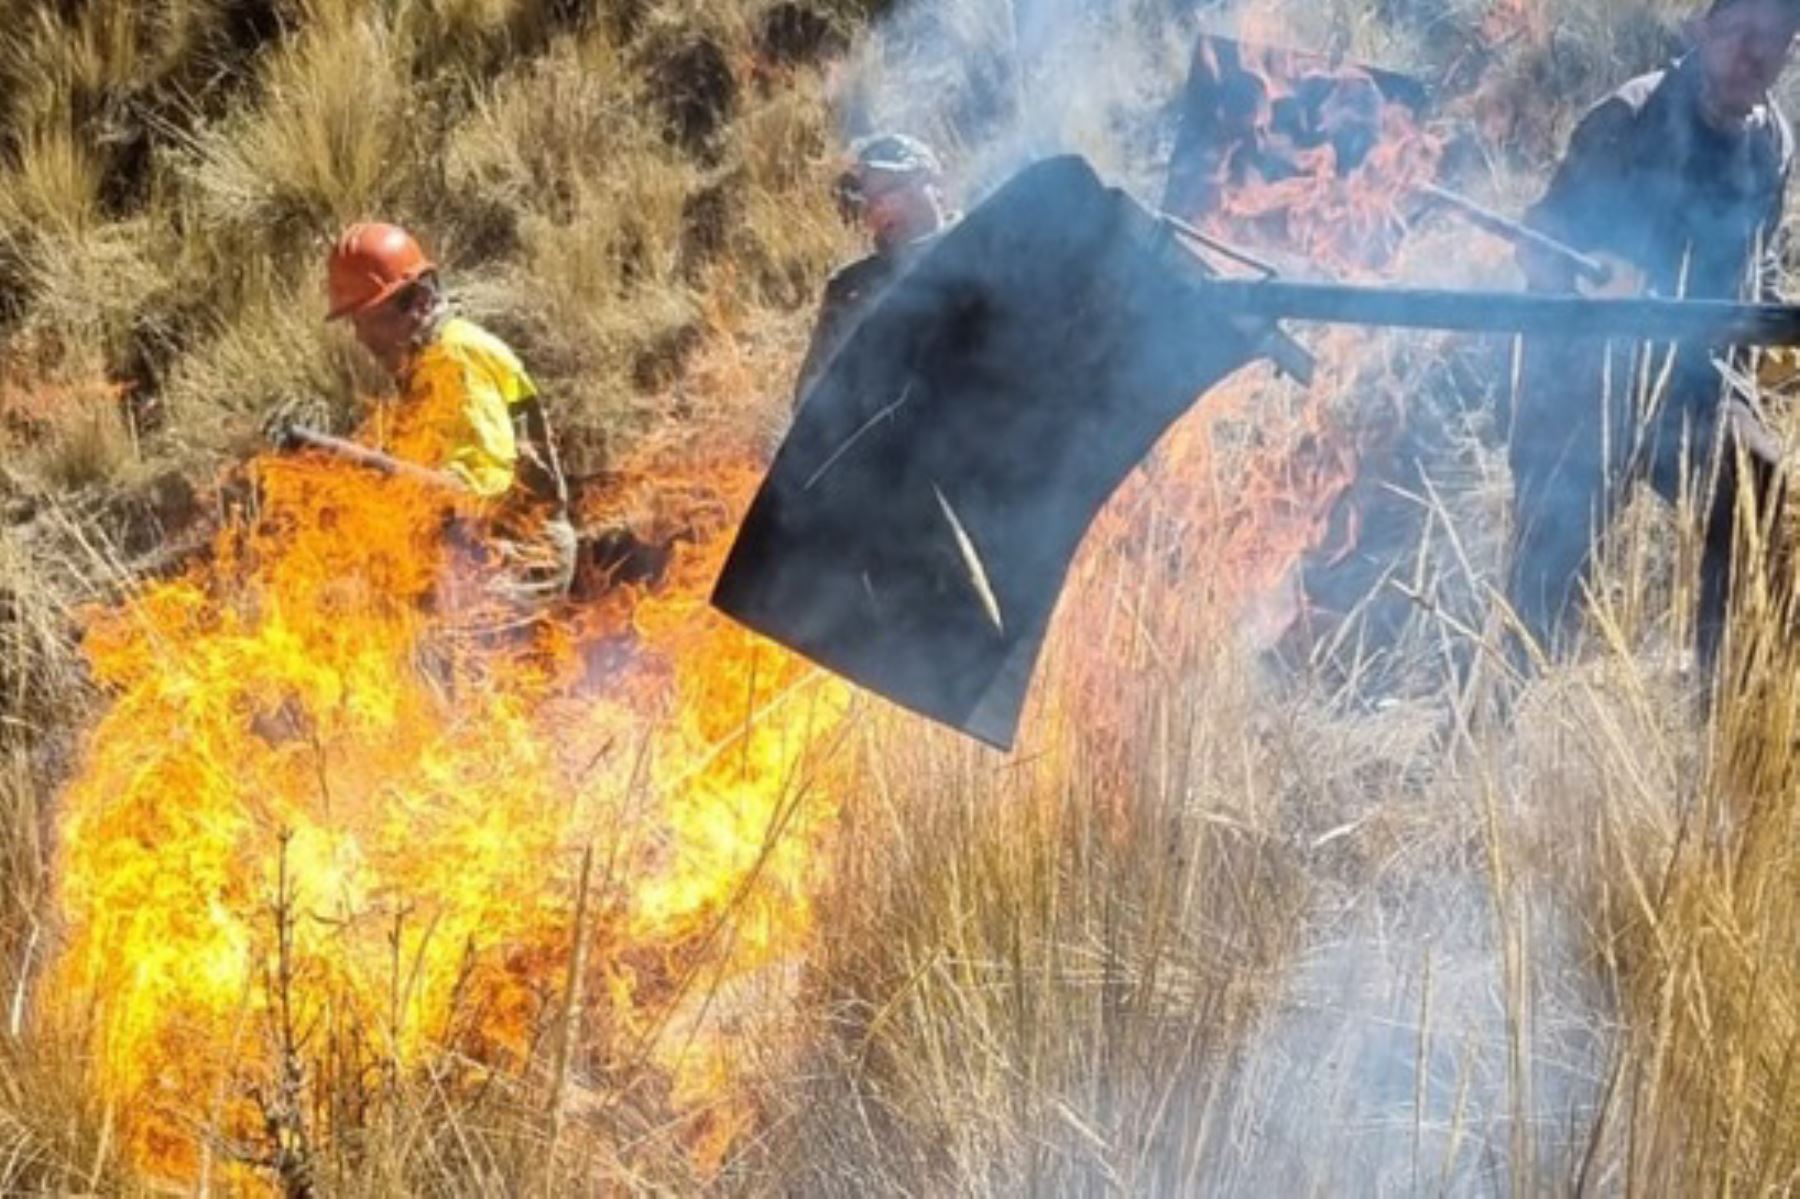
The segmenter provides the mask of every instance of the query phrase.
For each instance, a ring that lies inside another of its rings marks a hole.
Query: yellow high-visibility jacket
[[[518,470],[520,453],[515,424],[516,410],[536,397],[538,390],[513,351],[503,341],[466,319],[453,317],[445,322],[435,338],[415,354],[402,374],[402,397],[393,437],[393,451],[400,457],[450,473],[484,499],[498,498],[512,487]]]

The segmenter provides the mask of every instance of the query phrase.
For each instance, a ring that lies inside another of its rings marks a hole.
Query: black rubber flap
[[[1103,503],[1169,425],[1206,390],[1255,356],[1251,345],[1229,318],[1207,308],[1192,280],[1199,266],[1165,243],[1160,225],[1123,193],[1104,187],[1085,160],[1063,156],[1028,166],[942,238],[870,311],[810,392],[741,528],[712,600],[738,621],[872,691],[995,746],[1010,749],[1051,613],[1081,539]]]

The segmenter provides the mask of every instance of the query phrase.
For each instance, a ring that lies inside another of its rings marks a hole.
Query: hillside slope
[[[1749,587],[1738,685],[1710,703],[1671,650],[1691,609],[1692,515],[1642,505],[1603,573],[1585,654],[1523,683],[1496,665],[1505,346],[1307,333],[1326,370],[1310,391],[1258,373],[1219,390],[1121,491],[1076,566],[1019,752],[1004,759],[888,710],[709,616],[703,600],[735,519],[788,416],[791,377],[826,273],[859,247],[831,198],[846,136],[892,124],[933,138],[970,202],[1030,155],[1074,148],[1146,197],[1158,192],[1196,24],[1378,61],[1429,81],[1443,122],[1424,131],[1498,207],[1522,208],[1585,100],[1679,48],[1674,0],[1273,0],[1225,5],[1179,0],[415,0],[5,0],[0,5],[0,749],[0,1191],[30,1193],[1202,1193],[1457,1191],[1656,1194],[1787,1187],[1800,1172],[1792,1050],[1800,1030],[1797,672],[1779,577]],[[259,427],[283,404],[347,434],[378,414],[388,384],[324,312],[322,255],[343,223],[377,216],[414,227],[442,264],[458,305],[513,343],[542,386],[592,528],[646,535],[667,556],[565,611],[524,645],[441,620],[425,511],[355,473],[268,455]],[[1512,287],[1507,248],[1397,205],[1376,174],[1320,185],[1308,234],[1331,251],[1366,217],[1384,253],[1344,258],[1369,276]],[[1395,612],[1284,641],[1299,562],[1361,553]],[[1399,532],[1327,519],[1341,493],[1414,513]],[[1301,258],[1290,208],[1226,231]]]

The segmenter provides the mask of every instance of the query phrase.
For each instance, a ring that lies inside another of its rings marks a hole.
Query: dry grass
[[[1277,745],[1252,731],[1253,709],[1232,678],[1217,689],[1199,684],[1122,708],[1123,723],[1145,731],[1120,752],[1066,758],[1053,749],[1015,763],[903,728],[875,732],[867,741],[869,793],[845,819],[828,907],[834,914],[807,966],[808,1012],[800,1079],[779,1091],[774,1175],[809,1193],[847,1194],[919,1189],[941,1193],[1173,1193],[1192,1189],[1228,1135],[1218,1101],[1222,1071],[1280,987],[1309,889],[1292,848],[1270,830],[1261,785],[1283,774]],[[1051,723],[1043,745],[1081,745],[1084,739]]]
[[[850,243],[830,210],[831,125],[809,64],[761,64],[752,14],[699,5],[638,21],[578,3],[476,2],[388,6],[300,1],[233,15],[205,4],[22,6],[24,36],[0,54],[7,118],[0,126],[0,336],[7,340],[8,448],[3,602],[7,688],[0,739],[8,766],[0,793],[0,979],[7,1017],[0,1033],[0,1190],[142,1189],[122,1172],[120,1119],[88,1088],[76,1031],[45,1027],[29,999],[56,939],[46,894],[54,833],[51,799],[74,765],[75,738],[92,701],[75,647],[72,605],[110,587],[108,533],[155,526],[163,500],[147,487],[176,471],[203,482],[251,447],[259,419],[277,401],[315,396],[345,425],[379,385],[341,331],[323,328],[319,260],[339,224],[371,215],[410,221],[423,232],[467,308],[518,345],[548,396],[573,467],[596,472],[630,449],[701,349],[716,367],[735,334],[791,340],[821,275]],[[604,1111],[552,1151],[540,1084],[524,1077],[470,1083],[464,1047],[448,1043],[441,1058],[387,1087],[339,1077],[318,1100],[368,1106],[308,1163],[328,1193],[487,1193],[532,1177],[560,1193],[610,1179],[690,1193],[701,1181],[676,1132],[608,1095],[582,1102]],[[229,1185],[236,1151],[220,1146],[207,1169],[215,1185]],[[126,383],[142,428],[122,420],[113,381]],[[728,93],[707,91],[706,66],[724,63]],[[696,93],[672,107],[663,91],[692,83]]]
[[[311,1163],[324,1194],[658,1191],[1021,1193],[1360,1193],[1511,1188],[1514,1193],[1785,1192],[1800,1178],[1800,988],[1796,669],[1774,580],[1744,614],[1739,683],[1704,711],[1670,651],[1691,598],[1691,522],[1645,519],[1612,555],[1588,653],[1520,690],[1501,676],[1468,611],[1419,603],[1376,670],[1347,630],[1330,670],[1272,681],[1252,659],[1213,648],[1171,601],[1143,609],[1147,640],[1191,645],[1180,669],[1136,659],[1075,712],[1045,717],[1042,753],[1005,761],[884,717],[863,722],[818,945],[758,999],[785,1015],[732,1066],[761,1119],[713,1175],[688,1156],[628,1078],[587,1080],[563,1121],[545,1115],[543,1061],[472,1084],[460,1046],[374,1090],[344,1081],[320,1103],[370,1102]],[[71,607],[118,581],[107,516],[122,492],[172,469],[211,478],[276,401],[312,394],[346,424],[378,382],[319,313],[318,253],[339,223],[378,214],[419,223],[469,310],[516,344],[546,389],[576,469],[599,472],[639,438],[695,411],[780,409],[810,297],[851,241],[829,210],[834,105],[855,127],[895,121],[944,141],[978,179],[1026,147],[1083,145],[1130,167],[1143,130],[1116,118],[1181,65],[1180,39],[1151,36],[1052,105],[1074,67],[1022,35],[1014,5],[973,0],[913,11],[858,47],[847,89],[762,52],[764,3],[589,6],[557,0],[441,0],[399,7],[332,0],[38,5],[11,5],[0,69],[0,336],[9,344],[0,402],[90,388],[7,448],[0,595],[0,1192],[133,1191],[110,1114],[57,1031],[32,1026],[29,987],[56,933],[47,903],[52,801],[92,698],[73,644]],[[1575,104],[1666,46],[1672,4],[1396,5],[1393,20],[1349,1],[1283,7],[1285,36],[1472,83],[1527,174],[1567,128]],[[1415,596],[1482,596],[1492,495],[1478,468],[1419,501],[1433,539],[1396,578]],[[154,402],[141,430],[99,401],[109,379]],[[1149,4],[1120,6],[1105,36],[1158,26]],[[856,29],[865,5],[816,5],[826,27]]]
[[[425,168],[429,120],[407,79],[394,69],[409,57],[402,36],[379,17],[349,17],[308,26],[268,56],[258,73],[260,102],[194,134],[191,160],[180,168],[195,208],[186,218],[208,231],[207,241],[224,260],[248,243],[270,252],[285,245],[296,262],[314,252],[307,237],[372,213],[390,211],[406,196],[412,174]]]

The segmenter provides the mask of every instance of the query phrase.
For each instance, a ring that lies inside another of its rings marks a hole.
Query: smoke
[[[866,39],[847,68],[839,104],[847,137],[892,129],[921,136],[946,150],[966,202],[972,203],[1029,161],[1059,153],[1081,153],[1109,180],[1125,182],[1141,195],[1154,195],[1173,131],[1172,111],[1179,93],[1194,26],[1180,0],[915,0],[889,14]]]
[[[1395,878],[1324,880],[1301,960],[1261,1031],[1230,1064],[1221,1094],[1229,1118],[1211,1134],[1207,1193],[1465,1191],[1512,1182],[1520,1190],[1574,1173],[1601,1097],[1608,1014],[1581,959],[1580,938],[1549,899],[1501,912],[1480,864],[1460,859],[1414,863]],[[1218,9],[1203,18],[1176,0],[954,0],[903,6],[884,20],[855,54],[841,82],[839,104],[848,137],[889,130],[918,134],[944,150],[965,204],[971,207],[1028,162],[1059,153],[1081,153],[1108,180],[1146,198],[1162,194],[1195,34],[1205,25],[1218,32],[1279,36],[1265,21],[1248,30]],[[1367,357],[1350,356],[1337,381],[1342,387],[1455,389],[1456,354],[1434,364],[1383,350],[1388,343],[1370,337]],[[1451,517],[1408,497],[1386,532],[1363,529],[1371,569],[1351,580],[1360,592],[1383,584],[1392,565],[1416,557],[1420,522]],[[1467,230],[1456,230],[1458,251],[1416,255],[1444,281],[1500,283],[1510,267],[1510,251],[1489,243],[1483,253],[1466,253]],[[1441,779],[1444,826],[1463,829],[1475,805],[1449,810],[1468,796]],[[956,383],[969,393],[931,411],[951,425],[980,398],[979,384]],[[1003,440],[992,423],[938,437],[948,447]],[[954,377],[1007,379],[1013,365],[971,359]],[[1038,441],[1011,453],[1040,476],[1057,469]],[[1473,604],[1483,585],[1468,566],[1465,537],[1460,598]],[[1033,379],[1012,398],[1022,404],[1054,392],[1053,380]],[[1407,495],[1427,495],[1433,482],[1416,462]],[[1522,935],[1537,973],[1520,972],[1514,938]],[[1487,517],[1475,489],[1450,502]],[[1047,338],[1037,369],[1072,342]],[[1476,373],[1503,374],[1500,358],[1472,364]],[[1021,518],[1010,546],[1027,546],[1032,533]],[[1395,622],[1419,629],[1409,599]],[[877,350],[851,342],[845,353],[870,360]],[[1084,445],[1120,433],[1094,427]],[[1369,795],[1368,812],[1378,812],[1390,797]],[[834,390],[854,392],[848,368]],[[964,494],[990,484],[962,479]],[[1093,409],[1112,397],[1080,397]],[[1436,696],[1412,704],[1423,713]]]
[[[1324,919],[1271,1021],[1239,1057],[1224,1093],[1239,1151],[1217,1154],[1208,1191],[1223,1194],[1283,1193],[1547,1193],[1576,1175],[1601,1103],[1609,1048],[1598,998],[1581,967],[1581,939],[1551,904],[1540,902],[1499,917],[1486,880],[1465,871],[1423,872],[1393,894],[1364,897],[1336,922]],[[1507,935],[1522,935],[1532,962],[1523,977],[1508,977]]]

